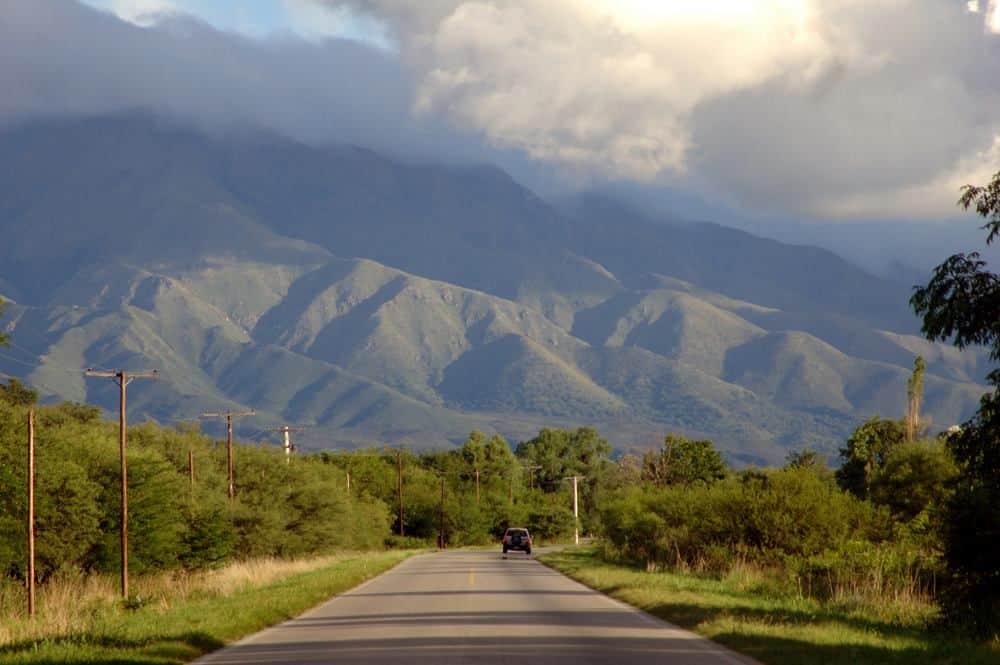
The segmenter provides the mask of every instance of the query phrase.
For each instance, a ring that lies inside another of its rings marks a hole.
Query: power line
[[[31,389],[36,389],[40,388],[44,391],[51,395],[58,395],[58,393],[50,387],[38,381],[29,381],[0,371],[0,377],[6,377],[8,380],[12,379],[23,383],[27,387]]]
[[[85,368],[71,368],[52,359],[51,356],[38,354],[25,347],[19,345],[10,340],[6,340],[9,346],[31,357],[34,364],[32,365],[25,361],[5,354],[0,353],[0,356],[4,357],[14,362],[28,366],[50,368],[65,372],[69,374],[79,374],[85,372]],[[114,371],[106,368],[92,367],[88,369],[94,369],[102,371]]]
[[[0,352],[0,358],[4,358],[9,361],[33,368],[37,368],[41,366],[41,363],[33,361],[34,362],[28,362],[6,354]]]

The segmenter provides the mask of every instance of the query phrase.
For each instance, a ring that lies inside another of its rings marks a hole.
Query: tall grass
[[[767,568],[749,560],[736,561],[726,572],[693,572],[693,568],[651,572],[636,566],[605,560],[595,549],[569,549],[540,556],[539,560],[590,586],[675,624],[691,630],[764,662],[776,665],[873,665],[923,663],[947,665],[1000,665],[1000,642],[974,642],[932,627],[938,610],[929,597],[915,586],[910,590],[883,586],[875,578],[867,585],[859,581],[832,584],[833,593],[822,599],[799,591],[794,579],[783,575],[780,568]]]
[[[132,598],[124,603],[119,595],[119,581],[117,576],[102,574],[61,573],[37,589],[37,614],[33,619],[27,616],[24,586],[5,579],[0,585],[0,646],[58,638],[82,637],[99,631],[117,619],[140,607],[155,613],[165,613],[175,606],[188,601],[225,597],[250,588],[263,587],[291,576],[333,566],[339,562],[358,557],[358,553],[340,553],[336,555],[296,560],[283,560],[269,557],[231,563],[219,569],[193,572],[175,571],[137,577],[131,581]]]

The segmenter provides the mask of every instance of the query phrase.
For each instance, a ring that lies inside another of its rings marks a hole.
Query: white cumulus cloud
[[[954,181],[990,147],[1000,130],[1000,45],[992,30],[996,1],[985,10],[952,0],[353,0],[321,0],[328,6],[348,6],[382,19],[388,26],[415,81],[417,111],[446,115],[463,126],[483,133],[491,142],[585,174],[639,180],[679,177],[760,205],[825,214],[847,209],[861,211],[860,200],[874,203],[864,214],[879,214],[879,195],[897,199],[907,192]],[[953,204],[954,192],[941,192],[945,207]]]

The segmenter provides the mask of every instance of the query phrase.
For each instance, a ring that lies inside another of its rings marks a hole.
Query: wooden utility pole
[[[201,417],[206,418],[211,417],[222,418],[226,418],[227,426],[227,464],[228,486],[228,496],[231,501],[235,498],[234,469],[233,448],[233,418],[238,417],[251,416],[255,415],[254,409],[249,411],[237,412],[230,411],[222,412],[202,413]]]
[[[477,505],[481,504],[480,503],[480,471],[477,467],[475,470],[476,487],[476,491]]]
[[[525,465],[524,468],[528,471],[529,477],[529,489],[534,490],[534,475],[535,471],[540,469],[543,467],[539,465]]]
[[[36,579],[35,562],[35,462],[34,436],[35,432],[34,411],[29,409],[27,420],[27,498],[28,502],[27,521],[27,549],[28,559],[26,584],[27,596],[27,607],[29,616],[35,616],[35,583]]]
[[[158,378],[158,371],[129,372],[125,370],[103,371],[88,369],[85,375],[90,377],[113,378],[118,383],[120,391],[119,426],[121,498],[120,507],[121,575],[121,592],[123,598],[128,598],[128,491],[127,468],[127,419],[126,414],[127,408],[126,393],[127,385],[133,380],[140,378]]]
[[[443,474],[441,477],[441,498],[440,509],[439,532],[439,545],[440,549],[445,549],[445,478]]]
[[[268,431],[273,431],[283,433],[283,447],[286,457],[286,463],[288,463],[291,455],[295,448],[292,444],[290,434],[292,432],[304,431],[307,427],[297,426],[291,426],[286,425],[276,428],[268,428]]]
[[[349,494],[351,488],[351,476],[350,471],[346,471],[347,490]]]
[[[189,479],[189,483],[193,488],[195,481],[195,471],[193,450],[189,450],[188,461]]]
[[[402,450],[396,450],[397,464],[397,481],[399,520],[399,534],[402,538],[404,535],[404,529],[403,490],[402,461]]]

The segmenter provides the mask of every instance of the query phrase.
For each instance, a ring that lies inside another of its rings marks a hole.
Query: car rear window
[[[511,529],[506,533],[510,536],[520,536],[522,537],[528,534],[527,533],[526,530],[520,529]]]

